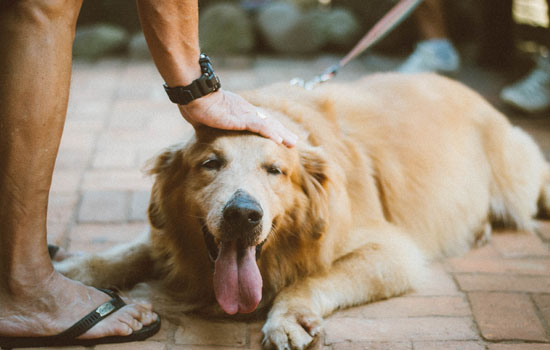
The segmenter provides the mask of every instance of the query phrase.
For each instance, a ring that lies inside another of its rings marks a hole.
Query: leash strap
[[[383,38],[394,29],[415,10],[422,0],[401,0],[375,24],[355,46],[349,53],[336,64],[331,66],[320,75],[307,82],[301,79],[293,79],[290,84],[302,86],[308,90],[330,79],[335,76],[337,72],[353,59],[360,54]]]

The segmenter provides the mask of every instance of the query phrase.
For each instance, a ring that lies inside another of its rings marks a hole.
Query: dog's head
[[[259,136],[245,132],[228,132],[205,128],[198,131],[194,138],[185,145],[175,146],[158,156],[151,172],[156,176],[149,209],[149,217],[151,225],[166,234],[178,234],[176,241],[186,245],[191,236],[194,242],[201,242],[202,246],[194,248],[215,262],[213,284],[216,298],[223,310],[230,314],[252,312],[257,306],[262,296],[262,280],[257,263],[263,244],[288,231],[298,234],[319,236],[324,229],[327,212],[327,201],[324,187],[326,180],[324,159],[319,149],[303,145],[290,149]],[[196,236],[202,236],[204,240],[197,240]]]

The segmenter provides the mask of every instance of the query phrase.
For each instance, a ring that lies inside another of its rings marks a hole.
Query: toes
[[[128,326],[134,331],[137,331],[143,328],[143,324],[137,319],[133,316],[133,312],[127,312],[129,313],[124,313],[119,316],[119,321],[126,324]],[[137,314],[139,315],[139,311]]]
[[[314,316],[306,315],[301,315],[298,317],[298,321],[303,328],[308,332],[310,336],[314,337],[320,334],[322,329],[322,319]]]
[[[284,350],[291,349],[302,350],[307,348],[311,344],[314,339],[313,337],[321,332],[321,325],[317,317],[309,317],[301,315],[296,315],[296,317],[288,316],[275,319],[269,319],[262,330],[264,334],[263,345],[269,349]],[[303,325],[307,325],[307,330]]]

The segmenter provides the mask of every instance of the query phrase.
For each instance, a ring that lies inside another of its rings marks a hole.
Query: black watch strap
[[[201,69],[202,75],[187,86],[170,87],[164,84],[164,88],[170,100],[174,103],[185,105],[194,100],[209,94],[218,90],[221,86],[219,79],[215,74],[208,56],[202,53],[200,56],[199,62]]]

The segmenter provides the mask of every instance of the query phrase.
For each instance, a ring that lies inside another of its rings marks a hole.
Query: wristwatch
[[[170,87],[166,84],[163,85],[166,92],[170,100],[174,103],[182,105],[186,105],[194,100],[207,95],[218,90],[221,86],[219,78],[215,74],[208,56],[202,53],[200,56],[199,62],[201,69],[202,75],[187,86]]]

